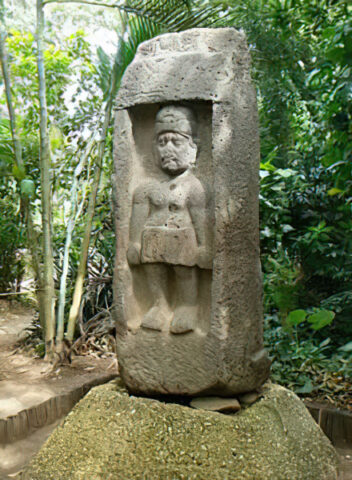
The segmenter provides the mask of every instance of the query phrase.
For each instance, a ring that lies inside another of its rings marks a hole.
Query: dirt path
[[[15,478],[17,473],[39,449],[63,416],[67,414],[73,406],[92,385],[103,383],[117,375],[116,360],[110,356],[103,358],[92,355],[74,357],[71,366],[61,367],[53,371],[51,365],[39,358],[16,348],[16,343],[25,336],[25,329],[30,326],[33,318],[33,311],[17,303],[0,300],[0,480]]]
[[[16,343],[26,335],[26,330],[32,323],[34,312],[16,302],[11,303],[0,299],[0,393],[5,382],[11,384],[17,384],[21,386],[36,385],[58,393],[67,391],[67,388],[80,385],[82,377],[85,378],[90,372],[103,373],[116,371],[116,361],[111,355],[95,356],[94,354],[76,357],[72,360],[72,365],[52,370],[52,366],[31,352],[26,352],[15,347]],[[0,394],[0,402],[2,398]]]
[[[34,312],[29,308],[27,308],[18,303],[0,299],[0,353],[2,352],[4,347],[13,345],[24,333],[24,330],[30,326],[32,321]]]

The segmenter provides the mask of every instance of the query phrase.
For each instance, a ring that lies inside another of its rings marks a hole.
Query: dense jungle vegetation
[[[352,344],[352,6],[347,1],[331,0],[194,0],[108,0],[70,2],[65,0],[0,0],[0,52],[2,72],[0,87],[0,287],[1,295],[19,292],[24,279],[33,278],[41,339],[36,348],[49,358],[53,351],[60,350],[64,337],[72,342],[82,333],[100,348],[111,347],[113,328],[110,316],[114,239],[111,211],[112,139],[112,106],[124,70],[132,59],[139,43],[158,34],[191,28],[233,26],[246,32],[252,55],[252,73],[257,89],[260,120],[261,150],[261,248],[264,282],[265,341],[273,359],[272,378],[302,394],[333,396],[343,404],[351,402]]]

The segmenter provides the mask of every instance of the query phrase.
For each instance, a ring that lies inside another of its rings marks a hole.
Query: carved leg
[[[174,268],[176,279],[177,296],[178,294],[177,304],[172,322],[171,321],[170,332],[175,334],[184,333],[191,331],[193,331],[196,325],[198,305],[197,306],[198,294],[198,272],[196,267],[181,267],[179,266]]]
[[[165,296],[165,292],[167,287],[167,268],[165,265],[157,264],[149,264],[144,266],[146,276],[146,280],[152,296],[153,304],[149,311],[144,315],[141,326],[149,329],[161,331],[167,320],[169,307]]]

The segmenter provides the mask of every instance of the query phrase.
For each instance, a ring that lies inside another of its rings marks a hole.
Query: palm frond
[[[143,21],[147,19],[152,23],[159,26],[160,29],[170,32],[178,32],[189,28],[214,26],[223,16],[223,7],[198,4],[193,1],[167,0],[130,0],[124,5],[124,10],[129,17],[134,16],[140,17]]]

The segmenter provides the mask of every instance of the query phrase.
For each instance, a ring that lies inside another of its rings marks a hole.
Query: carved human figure
[[[130,231],[130,242],[126,257],[130,265],[143,265],[147,281],[151,294],[152,306],[142,319],[141,327],[160,331],[166,328],[171,317],[170,332],[175,334],[188,332],[195,329],[197,322],[199,279],[199,269],[212,269],[212,259],[210,243],[210,220],[207,208],[207,196],[204,187],[191,171],[197,159],[196,124],[193,112],[187,107],[170,105],[160,109],[156,117],[153,148],[155,160],[163,173],[163,178],[142,184],[134,191]],[[173,296],[176,300],[174,305],[170,305],[169,289],[176,289]]]

